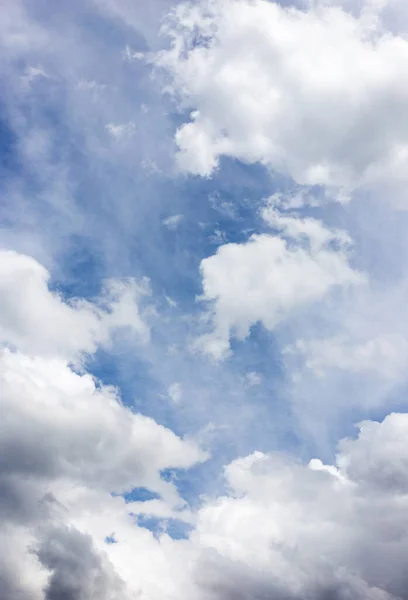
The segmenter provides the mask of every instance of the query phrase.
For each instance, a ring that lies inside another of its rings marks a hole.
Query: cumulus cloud
[[[55,528],[50,531],[45,531],[36,551],[39,561],[51,572],[44,591],[44,600],[80,600],[84,598],[91,600],[121,600],[127,597],[123,583],[116,574],[104,556],[95,552],[93,548],[92,537],[84,535],[74,529],[64,528]]]
[[[110,497],[111,492],[123,493],[137,487],[145,487],[159,494],[161,500],[156,508],[158,518],[179,515],[182,519],[185,502],[179,495],[173,483],[161,479],[161,470],[169,468],[185,469],[208,458],[194,442],[181,439],[172,432],[151,419],[135,413],[123,406],[115,390],[98,385],[89,374],[76,374],[61,359],[31,358],[4,348],[0,360],[0,378],[2,391],[0,437],[0,511],[3,522],[2,537],[11,549],[15,548],[0,577],[7,581],[10,599],[27,590],[27,598],[43,598],[39,590],[45,588],[44,599],[123,598],[122,584],[118,587],[108,564],[99,554],[109,527],[119,519],[129,528],[137,527],[129,513],[148,512],[135,503],[126,510],[124,500]],[[95,509],[100,512],[102,535],[98,548],[94,551],[88,538],[83,539],[76,529],[78,522],[86,534],[90,530],[91,514]],[[41,569],[30,554],[36,547]],[[69,534],[64,528],[68,525],[74,529]]]
[[[229,340],[233,336],[243,341],[248,335],[252,326],[259,322],[272,331],[278,324],[312,304],[321,300],[338,287],[360,284],[364,281],[364,276],[350,267],[347,251],[349,243],[348,237],[342,232],[327,229],[320,221],[313,219],[300,219],[295,216],[283,215],[269,208],[263,215],[270,225],[283,232],[283,236],[266,234],[254,235],[244,244],[231,243],[221,246],[214,255],[201,261],[203,288],[202,299],[210,303],[210,316],[214,328],[213,332],[200,338],[199,345],[218,358],[228,352]]]
[[[204,549],[199,562],[199,582],[211,598],[336,598],[386,599],[407,597],[407,585],[404,562],[408,538],[401,524],[407,516],[406,489],[407,473],[406,448],[401,446],[403,437],[407,432],[407,414],[392,414],[382,422],[362,422],[357,440],[343,440],[334,466],[317,465],[315,460],[307,467],[278,455],[267,455],[259,452],[231,463],[225,471],[230,493],[209,503],[201,509],[193,539]]]
[[[173,599],[185,592],[197,600],[239,597],[300,599],[309,596],[320,598],[353,598],[386,600],[406,597],[403,561],[408,542],[402,528],[408,510],[405,501],[408,464],[405,451],[408,422],[406,414],[391,414],[381,423],[363,422],[357,440],[342,440],[334,466],[315,460],[307,467],[281,455],[258,452],[231,462],[225,469],[227,492],[222,496],[204,499],[197,512],[183,512],[184,504],[172,483],[161,480],[160,472],[166,468],[188,468],[207,457],[192,441],[184,440],[155,422],[124,407],[114,389],[102,386],[88,374],[74,372],[62,354],[30,356],[9,348],[2,348],[0,363],[3,419],[0,426],[1,454],[0,472],[2,533],[11,552],[0,573],[7,600],[17,597],[39,600],[102,598],[113,600],[142,594],[150,600]],[[132,515],[141,513],[167,519],[178,514],[195,526],[189,540],[172,540],[163,531],[156,540],[150,532],[141,529]],[[335,233],[324,235],[316,222],[303,222],[293,231],[289,215],[274,224],[289,236],[302,236],[297,250],[320,253]],[[160,494],[161,500],[125,504],[122,498],[109,495],[140,486]],[[55,304],[76,311],[46,289],[55,327],[66,318],[64,310],[52,312]],[[135,571],[133,557],[149,555],[149,566],[142,557],[137,559],[142,568]],[[103,541],[113,530],[116,543],[108,546]],[[8,322],[11,333],[13,322],[4,311],[0,320]],[[339,236],[337,244],[345,244],[343,236]]]
[[[276,2],[239,0],[215,1],[178,4],[166,31],[172,39],[172,48],[158,56],[157,63],[169,72],[171,91],[179,98],[183,108],[190,111],[190,119],[176,131],[179,166],[187,172],[209,176],[217,166],[221,156],[230,156],[249,163],[260,162],[304,185],[322,185],[347,193],[356,189],[382,187],[389,195],[388,199],[406,204],[408,125],[405,109],[408,97],[408,88],[403,74],[408,67],[408,44],[405,38],[384,30],[380,22],[366,15],[379,15],[379,10],[362,10],[355,15],[327,2],[312,3],[308,10],[280,5]]]
[[[119,498],[104,498],[88,488],[55,487],[64,499],[64,507],[60,509],[64,524],[56,517],[45,528],[42,520],[30,545],[30,554],[22,554],[25,573],[32,571],[37,587],[42,590],[35,598],[53,598],[57,591],[66,590],[69,598],[124,598],[143,595],[150,600],[174,599],[184,593],[196,600],[241,598],[300,600],[308,597],[326,599],[394,600],[407,598],[404,562],[408,546],[405,524],[408,514],[407,498],[408,464],[405,440],[408,432],[407,414],[391,414],[382,422],[367,421],[360,424],[357,438],[342,440],[334,465],[327,465],[316,459],[305,465],[285,455],[259,452],[232,461],[224,470],[226,491],[223,495],[205,498],[194,516],[195,527],[188,540],[173,540],[163,533],[157,539],[131,522]],[[102,547],[107,531],[114,530],[117,543]],[[15,553],[26,537],[26,533],[20,538],[13,538]]]
[[[64,363],[57,359],[32,358],[4,349],[1,354],[0,363],[4,417],[1,424],[2,467],[3,473],[52,478],[65,477],[99,487],[107,491],[125,491],[134,487],[133,477],[141,484],[164,494],[173,490],[172,486],[160,479],[159,472],[166,467],[187,467],[204,457],[194,445],[182,441],[169,430],[160,426],[151,419],[134,413],[122,406],[114,389],[98,386],[89,374],[76,374]],[[25,443],[18,441],[21,435]]]
[[[49,290],[50,273],[32,257],[3,249],[0,253],[0,309],[2,316],[0,323],[0,343],[9,345],[29,354],[58,357],[70,360],[77,360],[81,354],[94,352],[98,344],[107,344],[113,331],[119,328],[126,328],[130,332],[134,332],[139,341],[147,341],[149,334],[149,329],[140,312],[138,303],[142,296],[148,293],[146,281],[139,286],[135,280],[107,280],[102,296],[93,302],[81,299],[74,299],[68,302],[58,292]]]
[[[0,351],[1,418],[0,423],[0,510],[3,523],[2,535],[10,549],[10,555],[1,573],[2,588],[7,600],[17,597],[79,600],[85,598],[125,598],[123,585],[92,540],[76,528],[75,518],[97,506],[117,506],[117,512],[132,527],[132,522],[122,498],[115,504],[110,493],[121,493],[143,486],[160,496],[158,515],[170,516],[184,508],[185,502],[179,495],[173,482],[163,480],[160,473],[167,468],[186,469],[208,458],[194,441],[184,440],[152,419],[134,412],[123,405],[116,388],[102,385],[82,369],[77,373],[69,363],[84,352],[93,353],[99,345],[107,342],[111,328],[126,327],[143,336],[147,331],[138,311],[136,300],[141,290],[134,282],[113,281],[108,283],[104,295],[94,303],[80,299],[69,303],[59,294],[49,290],[49,274],[36,260],[16,253],[3,251],[0,256],[0,279],[1,293],[0,330],[3,347]]]

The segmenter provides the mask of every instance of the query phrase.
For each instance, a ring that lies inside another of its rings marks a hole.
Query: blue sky
[[[405,521],[408,466],[406,405],[408,345],[406,300],[408,120],[406,116],[407,14],[402,1],[269,2],[265,0],[198,0],[192,3],[95,0],[89,3],[18,0],[1,8],[0,199],[0,336],[5,425],[0,431],[7,466],[0,462],[0,482],[10,554],[3,576],[7,600],[66,600],[171,599],[183,594],[195,600],[327,597],[334,588],[339,599],[394,600],[407,597],[402,560],[408,545],[404,534],[389,554],[388,536]],[[381,498],[385,516],[380,515],[374,494]],[[366,508],[364,527],[358,497]]]

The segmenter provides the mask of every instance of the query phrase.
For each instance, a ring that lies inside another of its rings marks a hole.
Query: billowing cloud
[[[306,467],[278,455],[266,455],[259,452],[231,463],[225,472],[230,491],[228,495],[207,504],[201,511],[193,539],[204,548],[197,573],[200,583],[210,598],[274,598],[285,599],[322,598],[379,600],[407,597],[407,582],[404,563],[408,540],[403,523],[408,515],[406,496],[407,469],[406,446],[402,441],[407,432],[408,421],[406,414],[392,414],[381,423],[367,422],[361,424],[358,439],[342,441],[335,466],[326,466],[316,459]]]
[[[32,358],[4,349],[1,354],[0,365],[2,388],[2,404],[5,415],[1,422],[2,469],[3,473],[25,477],[29,476],[43,479],[67,478],[101,488],[108,492],[126,491],[139,484],[164,494],[173,490],[171,485],[161,480],[159,474],[166,467],[186,468],[204,457],[193,444],[185,443],[169,430],[156,424],[152,419],[134,413],[122,406],[115,390],[98,385],[89,374],[77,374],[59,359]]]
[[[94,303],[83,300],[68,303],[61,295],[48,289],[48,272],[32,258],[11,252],[2,252],[0,259],[0,283],[2,291],[0,370],[1,404],[0,435],[0,506],[2,535],[11,551],[1,574],[2,588],[7,600],[17,597],[78,600],[96,598],[125,598],[124,584],[87,534],[77,529],[75,519],[84,511],[89,512],[98,504],[117,507],[117,512],[132,527],[132,520],[122,498],[116,502],[110,495],[144,487],[159,495],[158,514],[171,516],[185,507],[185,502],[179,495],[173,482],[162,480],[161,471],[169,468],[186,469],[208,458],[194,441],[184,440],[152,419],[134,412],[123,405],[116,389],[102,384],[83,370],[76,372],[69,362],[107,342],[111,328],[125,327],[145,337],[147,330],[140,316],[136,301],[139,288],[134,282],[110,282],[105,296]]]
[[[210,313],[214,331],[198,340],[200,345],[217,358],[228,352],[230,336],[243,340],[248,336],[252,326],[259,322],[272,331],[278,324],[314,303],[320,301],[338,287],[359,284],[364,281],[363,275],[352,269],[348,261],[347,250],[349,241],[345,233],[329,230],[320,222],[314,219],[300,219],[295,216],[283,216],[271,209],[264,212],[264,217],[272,227],[282,231],[285,237],[271,234],[253,235],[248,242],[242,244],[232,243],[221,246],[214,256],[204,259],[201,264],[203,283],[202,299],[211,303]]]
[[[147,341],[149,334],[149,329],[140,312],[138,302],[148,291],[146,281],[139,286],[135,280],[107,280],[102,296],[94,302],[78,299],[67,302],[58,292],[49,290],[50,273],[33,258],[12,251],[2,250],[0,254],[0,309],[2,316],[0,323],[0,343],[8,344],[30,354],[49,356],[58,356],[70,360],[77,360],[82,353],[94,352],[98,344],[107,344],[114,329],[126,328],[129,332],[133,331],[139,341]]]
[[[57,528],[45,532],[36,551],[39,561],[51,572],[44,593],[44,600],[80,600],[84,598],[91,600],[123,600],[126,596],[123,583],[115,573],[110,564],[103,555],[96,553],[93,548],[92,538],[73,529],[63,528]]]
[[[230,156],[248,163],[260,162],[304,185],[322,185],[347,193],[357,188],[383,187],[394,201],[406,203],[405,189],[407,181],[408,125],[405,108],[408,98],[406,79],[400,75],[408,69],[408,43],[404,37],[385,31],[376,17],[380,11],[366,9],[359,13],[345,12],[341,6],[323,2],[312,3],[307,11],[264,0],[216,0],[180,4],[175,10],[168,27],[173,47],[159,56],[158,63],[168,71],[171,80],[170,87],[186,110],[190,110],[190,119],[177,129],[178,158],[181,168],[187,172],[208,176],[213,172],[222,156]]]

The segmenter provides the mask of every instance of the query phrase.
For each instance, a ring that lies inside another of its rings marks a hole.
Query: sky
[[[408,600],[408,306],[408,6],[405,0],[87,0],[3,0],[0,10],[0,481],[0,597],[7,600]]]

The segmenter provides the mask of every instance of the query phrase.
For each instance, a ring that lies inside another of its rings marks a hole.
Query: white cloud
[[[167,503],[153,502],[124,504],[123,500],[103,492],[132,474],[134,483],[145,484],[139,465],[155,479],[155,471],[165,463],[185,465],[203,456],[162,427],[162,442],[150,431],[130,442],[125,423],[139,418],[123,409],[108,389],[94,389],[90,377],[60,372],[43,358],[44,370],[34,361],[5,351],[2,364],[7,363],[7,398],[13,385],[18,422],[41,432],[43,443],[30,446],[30,435],[20,429],[20,453],[5,452],[14,458],[13,477],[19,476],[30,455],[31,475],[19,500],[27,499],[27,485],[34,478],[34,496],[28,499],[33,507],[42,498],[44,512],[31,513],[31,533],[21,521],[5,531],[8,547],[21,573],[20,590],[27,588],[27,598],[43,599],[40,588],[58,583],[46,577],[58,572],[58,581],[72,582],[74,572],[82,590],[98,590],[97,581],[105,578],[107,599],[141,595],[149,600],[174,599],[185,593],[194,600],[241,598],[282,598],[296,600],[306,597],[370,600],[407,599],[404,562],[408,547],[405,523],[407,518],[408,458],[407,447],[408,415],[391,413],[382,423],[369,421],[360,424],[358,438],[343,440],[333,466],[316,459],[306,466],[282,455],[257,452],[235,460],[225,468],[227,490],[223,496],[204,498],[197,512],[184,515],[195,527],[188,540],[172,540],[163,531],[156,540],[151,533],[138,527],[129,512],[171,517],[172,493]],[[59,461],[62,469],[51,485],[45,470],[40,478],[41,453],[49,461]],[[34,406],[22,400],[24,384],[30,385]],[[105,545],[104,538],[113,532],[117,544]],[[41,565],[33,561],[29,548],[37,550]],[[53,492],[48,509],[44,503],[49,490]],[[73,454],[79,451],[83,460],[73,463]],[[60,560],[48,560],[56,551]],[[100,578],[90,584],[100,568]],[[46,410],[43,398],[51,397]],[[116,446],[112,441],[116,434],[120,439]],[[13,479],[3,472],[7,484]],[[14,504],[14,515],[22,507]],[[101,436],[95,444],[95,431]],[[72,392],[68,399],[69,379]],[[87,564],[94,564],[88,573]]]
[[[359,426],[359,436],[357,440],[343,440],[340,444],[341,452],[337,458],[337,462],[341,470],[346,473],[348,477],[370,488],[391,494],[404,495],[408,492],[408,447],[406,443],[406,436],[408,428],[408,414],[403,414],[394,413],[387,416],[385,420],[381,423],[370,421],[364,421]]]
[[[172,215],[162,220],[163,225],[169,229],[170,230],[176,230],[182,221],[184,217],[180,214],[175,214],[177,215]]]
[[[165,496],[176,497],[173,486],[160,479],[159,471],[167,467],[186,468],[205,457],[193,443],[183,442],[169,430],[160,426],[151,419],[134,413],[122,406],[115,390],[100,386],[87,374],[81,375],[74,373],[61,359],[32,358],[4,349],[0,357],[0,373],[2,392],[2,408],[4,417],[1,424],[2,455],[8,457],[8,469],[15,475],[53,479],[66,478],[108,491],[122,492],[138,485],[148,487]],[[24,441],[16,442],[21,436]]]
[[[402,334],[385,334],[366,340],[360,341],[355,338],[348,339],[340,336],[333,338],[308,340],[298,339],[293,348],[287,348],[285,352],[294,353],[299,353],[304,356],[306,368],[313,370],[317,374],[323,377],[329,369],[338,369],[356,373],[371,372],[374,376],[379,375],[394,382],[406,377],[406,366],[408,362],[408,342]]]
[[[203,294],[201,299],[211,303],[210,316],[213,326],[213,332],[200,338],[199,345],[219,359],[229,350],[229,339],[233,336],[241,340],[247,337],[252,326],[259,322],[272,331],[278,324],[315,302],[322,300],[337,286],[348,286],[362,283],[365,278],[348,264],[347,250],[348,238],[344,233],[326,229],[319,221],[312,219],[301,219],[291,216],[281,216],[269,210],[265,215],[271,224],[282,230],[288,239],[266,234],[252,236],[248,242],[241,244],[231,243],[220,247],[214,256],[205,259],[200,263],[203,282]],[[338,250],[329,247],[333,242],[337,242]]]
[[[183,391],[182,384],[179,382],[174,382],[169,386],[168,390],[168,394],[170,398],[173,402],[177,404],[181,401],[183,395]]]
[[[132,51],[130,47],[126,45],[125,51],[124,49],[123,56],[124,60],[130,61],[135,60],[144,60],[145,58],[145,53]]]
[[[34,80],[39,77],[43,77],[48,78],[47,74],[42,67],[38,66],[39,67],[28,66],[23,76],[23,80],[28,84],[29,84]]]
[[[165,575],[162,552],[152,534],[139,528],[132,513],[142,513],[163,518],[193,519],[174,483],[163,479],[161,474],[164,469],[186,469],[209,458],[193,440],[183,439],[155,421],[124,406],[115,388],[102,385],[89,374],[75,372],[68,362],[84,351],[93,352],[99,343],[104,343],[111,328],[140,325],[134,289],[128,282],[111,281],[96,305],[83,301],[68,304],[58,294],[48,291],[48,272],[32,258],[4,251],[0,256],[0,279],[2,303],[0,318],[2,341],[18,349],[0,348],[1,417],[0,422],[0,506],[1,536],[9,549],[7,561],[0,566],[0,578],[4,600],[52,600],[60,596],[115,599],[128,599],[127,588],[138,594],[141,584],[148,590],[158,590],[154,597],[162,597],[162,584],[156,582],[158,573]],[[147,550],[143,576],[124,581],[122,576],[133,572],[132,554],[127,554],[127,560],[114,565],[107,555],[105,539],[113,530],[126,549],[126,537],[130,536],[137,552]],[[143,486],[161,497],[153,505],[126,504],[122,498],[110,496],[112,492],[121,493]],[[167,558],[169,572],[172,560]],[[151,552],[158,554],[152,561]]]
[[[33,258],[11,251],[1,250],[0,255],[0,343],[10,345],[30,354],[46,356],[58,356],[70,360],[78,360],[82,353],[94,352],[98,344],[108,344],[113,331],[119,328],[126,328],[141,341],[147,341],[149,334],[149,329],[139,310],[138,303],[141,297],[149,292],[145,282],[140,286],[133,280],[114,280],[108,281],[101,297],[94,302],[77,299],[67,303],[57,291],[50,291],[49,286],[50,273]]]
[[[304,185],[322,185],[348,191],[361,187],[376,188],[383,185],[391,200],[406,203],[408,128],[406,113],[408,86],[404,74],[408,68],[408,41],[384,30],[365,12],[353,15],[324,2],[318,3],[306,10],[283,7],[277,3],[264,0],[204,0],[198,3],[184,3],[178,5],[166,30],[172,40],[172,49],[157,56],[157,64],[166,68],[171,80],[171,88],[179,98],[184,109],[191,109],[190,120],[182,125],[176,133],[179,165],[186,171],[207,176],[215,169],[221,156],[230,156],[248,163],[260,162]]]
[[[105,126],[107,130],[111,135],[114,138],[118,140],[124,138],[130,137],[135,134],[136,128],[135,124],[132,122],[127,122],[129,123],[117,124],[110,123]]]
[[[387,416],[383,423],[368,422],[361,425],[358,439],[343,441],[336,465],[324,465],[319,461],[312,461],[308,468],[277,455],[267,455],[260,452],[234,461],[226,469],[226,478],[230,488],[229,494],[210,502],[201,509],[193,539],[203,549],[197,570],[202,575],[198,578],[210,598],[242,597],[299,599],[306,597],[323,598],[359,598],[366,600],[407,597],[404,558],[408,548],[408,537],[401,524],[408,516],[406,497],[408,470],[404,440],[408,430],[407,414],[396,414]]]
[[[291,213],[281,213],[275,208],[273,204],[268,203],[261,211],[261,216],[268,225],[279,232],[283,237],[305,243],[309,245],[312,252],[317,251],[331,243],[335,243],[337,247],[347,249],[351,244],[351,239],[345,231],[331,229],[325,228],[321,221],[309,217],[303,218]]]
[[[253,371],[251,372],[246,373],[245,378],[247,385],[251,387],[257,386],[261,384],[262,379],[259,373]]]

